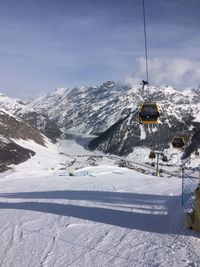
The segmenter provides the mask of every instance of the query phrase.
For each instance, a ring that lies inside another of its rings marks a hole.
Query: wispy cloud
[[[200,84],[200,62],[187,59],[177,58],[172,59],[162,58],[154,58],[149,60],[149,78],[150,84],[155,85],[171,85],[179,89],[183,89],[187,88],[196,87]],[[138,71],[131,76],[126,78],[126,82],[130,84],[137,84],[141,81],[146,78],[146,67],[144,58],[138,58]]]

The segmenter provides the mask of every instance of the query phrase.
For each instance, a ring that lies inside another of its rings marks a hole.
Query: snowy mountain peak
[[[59,88],[55,89],[54,94],[57,95],[61,95],[66,94],[67,90],[69,90],[69,88],[67,87],[65,88]]]
[[[79,88],[74,88],[58,96],[53,93],[47,94],[42,101],[34,101],[34,107],[36,110],[46,112],[57,124],[61,128],[82,133],[99,134],[107,130],[122,118],[126,116],[135,109],[144,101],[157,101],[161,108],[160,125],[152,126],[139,127],[137,118],[131,116],[118,127],[117,130],[107,137],[107,139],[97,147],[106,152],[126,154],[131,152],[133,146],[145,146],[163,148],[168,146],[174,135],[178,132],[186,135],[188,141],[200,122],[200,96],[193,91],[182,92],[176,90],[170,86],[159,87],[155,86],[146,86],[142,93],[142,87],[122,85],[116,83],[112,81],[107,81],[99,86]]]

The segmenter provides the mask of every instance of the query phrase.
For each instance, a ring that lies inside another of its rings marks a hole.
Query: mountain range
[[[200,92],[196,90],[191,90],[179,91],[169,86],[160,87],[156,86],[148,86],[142,91],[141,87],[136,87],[124,85],[119,85],[112,81],[109,81],[99,86],[75,88],[70,89],[66,88],[58,89],[53,92],[34,100],[30,105],[38,112],[42,112],[48,115],[59,127],[72,132],[96,135],[99,136],[91,142],[89,146],[90,149],[99,149],[106,153],[112,153],[117,155],[126,156],[132,152],[135,147],[148,147],[152,149],[162,150],[170,147],[171,142],[174,136],[184,136],[188,146],[194,134],[198,133],[200,126]],[[161,111],[160,118],[160,123],[156,125],[142,125],[138,123],[138,117],[134,113],[140,104],[145,101],[156,101],[160,107]],[[191,154],[193,150],[189,149],[187,155]],[[199,146],[193,145],[195,151]]]
[[[178,91],[169,86],[160,87],[156,86],[148,86],[142,91],[141,87],[137,87],[117,84],[112,81],[108,81],[99,86],[74,88],[61,88],[40,97],[29,103],[0,94],[0,127],[1,165],[2,171],[9,163],[18,163],[25,160],[36,152],[27,150],[22,151],[15,141],[16,139],[33,140],[41,145],[45,145],[44,139],[45,135],[55,141],[63,133],[88,134],[96,136],[89,144],[88,148],[92,150],[98,149],[104,152],[124,156],[128,156],[137,148],[145,147],[151,150],[165,150],[171,148],[171,142],[174,136],[183,136],[186,141],[186,147],[182,156],[185,159],[200,148],[200,92],[196,90]],[[159,124],[153,125],[143,125],[139,123],[138,114],[139,106],[145,101],[151,102],[156,101],[160,107],[160,120]]]

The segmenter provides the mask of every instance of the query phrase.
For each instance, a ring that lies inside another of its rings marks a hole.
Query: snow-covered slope
[[[33,142],[41,146],[46,146],[47,138],[39,132],[39,131],[28,124],[6,112],[7,111],[0,110],[0,172],[6,170],[8,165],[13,164],[18,164],[28,159],[32,156],[37,152],[35,150],[31,150],[30,145],[24,146],[18,143],[21,140],[28,143]]]
[[[53,150],[42,150],[28,161],[15,167],[15,172],[5,177],[0,180],[0,231],[1,235],[0,258],[0,265],[4,267],[11,266],[16,267],[20,266],[25,267],[53,266],[60,267],[67,266],[96,267],[113,266],[127,267],[131,266],[144,267],[158,266],[167,267],[171,266],[178,267],[199,266],[199,255],[200,251],[199,234],[191,232],[185,228],[181,204],[181,179],[173,177],[171,179],[163,177],[161,178],[140,174],[134,171],[107,165],[101,165],[88,169],[88,173],[80,176],[67,176],[67,169],[63,170],[62,176],[56,175],[58,168],[62,168],[69,160],[62,155],[58,154]],[[71,141],[71,151],[75,151],[79,155],[84,154],[84,150],[78,151]],[[62,148],[62,153],[71,154],[67,146]]]

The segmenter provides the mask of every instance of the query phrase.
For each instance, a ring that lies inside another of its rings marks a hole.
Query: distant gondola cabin
[[[149,158],[151,159],[155,159],[156,157],[156,155],[154,151],[150,151]]]
[[[185,141],[184,137],[180,136],[175,136],[172,141],[172,146],[175,148],[181,148],[185,146]]]
[[[159,105],[158,107],[157,103],[143,103],[141,106],[139,114],[139,122],[142,124],[157,124],[159,118],[160,112]]]
[[[163,162],[167,162],[168,160],[167,156],[165,155],[163,155],[162,160]]]

